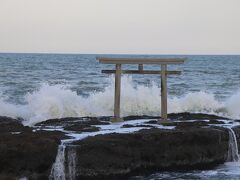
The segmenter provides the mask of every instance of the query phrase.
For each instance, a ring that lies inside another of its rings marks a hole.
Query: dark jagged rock
[[[176,129],[190,128],[197,127],[201,127],[208,126],[214,124],[225,124],[222,122],[214,120],[208,121],[197,120],[199,121],[195,121],[187,122],[189,121],[179,122],[174,122],[164,123],[161,125],[168,126],[176,126]]]
[[[145,122],[145,124],[158,124],[158,121],[156,120],[152,120]]]
[[[123,120],[126,121],[132,120],[145,119],[158,119],[161,117],[157,116],[151,116],[143,115],[141,116],[129,116],[123,117]]]
[[[182,113],[174,113],[168,114],[168,118],[171,120],[185,120],[183,121],[190,120],[230,120],[227,118],[214,115],[199,113],[192,113],[184,112]],[[141,116],[129,116],[122,118],[126,121],[130,120],[145,119],[159,119],[162,117],[158,116],[150,116],[145,115]]]
[[[105,117],[81,117],[77,118],[73,117],[68,117],[70,118],[52,119],[50,119],[46,121],[38,123],[34,126],[38,126],[40,129],[48,127],[49,129],[49,126],[56,127],[62,127],[64,130],[69,131],[74,131],[79,133],[84,132],[94,132],[99,131],[100,128],[96,127],[96,125],[106,125],[110,124],[109,119],[110,121],[110,116],[109,118]]]
[[[34,179],[47,179],[56,156],[58,144],[60,143],[60,139],[64,139],[64,134],[60,132],[56,132],[38,131],[34,132],[32,128],[24,126],[17,120],[10,118],[0,117],[0,179],[15,179],[18,177],[25,177],[23,176],[31,177]]]
[[[77,163],[76,174],[78,179],[120,179],[137,173],[137,175],[151,171],[185,169],[183,170],[198,169],[203,169],[210,168],[224,162],[226,158],[228,147],[228,131],[210,127],[208,128],[189,128],[187,129],[177,130],[149,129],[130,134],[117,134],[99,135],[94,137],[90,137],[81,141],[76,142],[73,144],[80,145],[76,147],[77,157]]]
[[[183,113],[175,113],[169,114],[169,116],[168,117],[173,120],[230,120],[227,118],[214,115],[199,113],[191,113],[185,112]]]
[[[120,128],[127,128],[140,127],[147,128],[152,127],[154,126],[148,125],[143,125],[145,124],[139,125],[133,125],[129,124],[125,124]]]
[[[83,132],[94,132],[99,131],[100,128],[94,126],[81,124],[74,124],[72,125],[68,125],[64,127],[64,130],[70,131]]]
[[[104,119],[103,118],[91,117],[85,117],[75,118],[71,117],[69,118],[51,119],[38,123],[34,126],[42,126],[40,127],[49,126],[63,126],[63,127],[71,125],[101,125],[105,125],[110,124],[108,119],[104,121]]]
[[[28,126],[23,126],[22,123],[15,119],[8,117],[0,117],[0,133],[9,132],[14,132],[29,131],[27,132],[32,131],[31,128],[27,127]]]

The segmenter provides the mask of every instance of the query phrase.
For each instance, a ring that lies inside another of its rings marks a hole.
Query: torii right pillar
[[[166,64],[162,64],[161,67],[161,117],[162,121],[160,122],[166,122],[167,120],[167,66]]]

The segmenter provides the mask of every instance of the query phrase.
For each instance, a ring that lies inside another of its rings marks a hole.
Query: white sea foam
[[[8,103],[2,99],[0,99],[0,116],[20,117],[24,118],[26,124],[32,124],[52,118],[91,116],[113,115],[113,104],[114,82],[113,80],[110,85],[102,92],[94,92],[89,95],[89,97],[84,97],[79,95],[64,85],[52,85],[44,84],[35,92],[26,94],[25,98],[26,105],[17,105]],[[240,118],[240,91],[235,94],[224,102],[220,102],[213,95],[202,91],[200,92],[188,93],[181,97],[169,97],[168,105],[169,109],[169,113],[190,112],[196,113],[197,112],[214,114],[234,118]],[[160,88],[154,83],[150,86],[139,85],[135,88],[131,77],[127,77],[123,76],[122,81],[121,112],[123,116],[132,115],[160,115]]]

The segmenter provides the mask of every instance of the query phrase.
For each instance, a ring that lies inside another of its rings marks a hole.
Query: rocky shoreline
[[[9,180],[18,178],[23,177],[28,177],[34,179],[47,179],[49,172],[50,174],[51,167],[55,160],[57,149],[61,139],[65,137],[64,133],[57,131],[53,132],[47,131],[35,131],[34,128],[28,127],[23,126],[19,121],[11,118],[5,117],[0,117],[0,179],[4,179]]]
[[[162,125],[158,125],[156,120],[160,117],[140,116],[131,116],[123,118],[126,121],[118,126],[115,133],[114,127],[109,121],[110,117],[94,117],[51,119],[37,124],[33,127],[23,126],[20,120],[4,117],[0,117],[0,179],[10,180],[23,178],[40,180],[49,179],[53,165],[58,154],[58,148],[62,139],[74,139],[65,145],[64,160],[65,173],[66,179],[71,179],[70,176],[74,179],[117,179],[128,178],[135,175],[139,175],[161,171],[189,170],[198,169],[210,169],[218,165],[223,163],[227,160],[229,145],[229,133],[227,129],[222,127],[226,124],[231,125],[233,121],[229,119],[212,115],[200,114],[181,113],[179,114],[170,114],[171,123],[166,123]],[[234,129],[239,145],[240,130],[240,126],[235,126]],[[237,119],[234,123],[238,125]],[[85,138],[76,138],[81,136]]]

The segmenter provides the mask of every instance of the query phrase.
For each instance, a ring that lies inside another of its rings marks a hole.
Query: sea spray
[[[24,123],[27,125],[33,125],[37,123],[48,119],[70,117],[95,116],[109,116],[113,115],[113,103],[114,81],[111,81],[110,85],[106,87],[104,91],[100,92],[92,92],[88,97],[84,97],[71,90],[68,86],[43,84],[39,89],[31,93],[28,93],[25,97],[25,105],[17,105],[9,103],[0,98],[0,113],[2,116],[19,117],[25,119]],[[240,112],[238,108],[240,105],[240,91],[236,93],[231,97],[223,102],[221,102],[215,98],[214,94],[209,93],[202,91],[197,92],[191,92],[179,97],[169,95],[168,104],[168,113],[178,113],[182,112],[201,113],[213,114],[233,118],[240,118]],[[122,76],[122,88],[123,86],[121,97],[121,116],[134,115],[160,115],[160,89],[157,84],[153,83],[149,86],[139,85],[135,86],[131,77]]]
[[[57,154],[56,159],[52,167],[51,173],[49,179],[54,180],[66,180],[65,169],[65,151],[66,147],[63,142],[62,144],[58,146],[58,150]]]
[[[234,130],[232,128],[228,127],[227,130],[228,128],[229,136],[229,141],[228,154],[227,161],[230,162],[235,162],[239,161],[238,146],[236,136]]]

